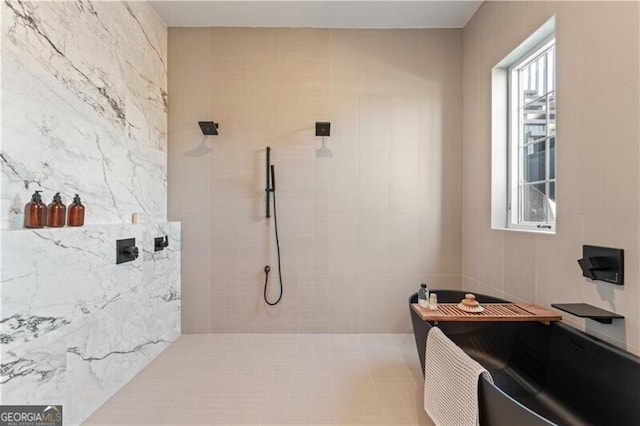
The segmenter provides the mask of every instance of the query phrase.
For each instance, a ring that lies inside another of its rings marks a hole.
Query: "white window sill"
[[[553,229],[547,230],[527,228],[506,227],[492,226],[492,230],[496,230],[527,233],[533,234],[552,235],[556,235],[555,226]]]

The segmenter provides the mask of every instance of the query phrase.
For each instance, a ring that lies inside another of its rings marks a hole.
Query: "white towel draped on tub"
[[[478,363],[472,359],[437,327],[432,327],[428,334],[426,346],[425,367],[424,409],[437,426],[474,426],[479,424],[478,407],[478,381],[481,374],[493,383],[490,373]]]

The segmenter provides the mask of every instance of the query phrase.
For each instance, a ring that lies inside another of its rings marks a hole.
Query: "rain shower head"
[[[216,123],[212,121],[199,121],[198,123],[200,127],[203,134],[204,135],[218,135],[218,123]]]
[[[315,122],[315,135],[321,137],[322,137],[322,144],[320,148],[316,150],[316,158],[329,158],[333,157],[331,149],[327,148],[325,138],[330,136],[330,122]]]
[[[321,136],[326,137],[330,136],[330,127],[331,123],[329,122],[316,122],[315,125],[315,135],[317,136]]]

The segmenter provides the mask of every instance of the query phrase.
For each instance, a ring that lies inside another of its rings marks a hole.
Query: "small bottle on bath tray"
[[[418,292],[418,303],[420,307],[427,308],[429,307],[429,291],[426,284],[422,282],[420,290]]]
[[[437,294],[432,292],[431,291],[429,298],[429,309],[433,311],[434,311],[438,309],[438,305]]]

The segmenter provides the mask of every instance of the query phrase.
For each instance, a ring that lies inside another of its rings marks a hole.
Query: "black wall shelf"
[[[624,316],[605,310],[596,307],[585,303],[568,303],[564,304],[551,304],[551,306],[563,311],[579,317],[588,318],[604,324],[611,324],[613,319],[623,319]]]

